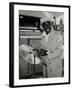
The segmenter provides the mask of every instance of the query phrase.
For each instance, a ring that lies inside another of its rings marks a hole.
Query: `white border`
[[[68,76],[69,78],[68,73],[69,67],[69,63],[68,59],[69,61],[68,50],[68,28],[69,30],[68,26],[69,28],[68,24],[69,25],[68,18],[69,16],[68,15],[69,11],[68,13],[68,8],[50,7],[39,6],[35,6],[25,5],[26,6],[22,5],[14,5],[14,86],[23,85],[27,85],[42,84],[46,84],[50,83],[48,84],[55,83],[59,83],[68,82]],[[65,62],[64,67],[64,77],[58,78],[60,77],[56,78],[49,78],[41,79],[43,78],[39,79],[27,79],[19,80],[19,10],[27,10],[42,11],[47,11],[60,12],[64,12],[64,64]]]

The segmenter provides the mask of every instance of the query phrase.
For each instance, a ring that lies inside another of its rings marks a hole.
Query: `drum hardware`
[[[41,63],[46,67],[48,66],[44,63]]]
[[[21,45],[20,48],[20,53],[24,60],[31,64],[34,64],[34,72],[31,76],[30,74],[30,77],[35,78],[36,78],[37,75],[35,70],[36,66],[35,65],[40,63],[41,61],[37,56],[38,53],[40,56],[44,56],[48,55],[46,50],[42,49],[40,50],[42,51],[40,51],[34,47],[33,49],[31,46],[25,45]],[[46,78],[47,76],[47,64],[46,66],[43,62],[42,64],[46,67]],[[29,67],[28,69],[28,75],[29,73]],[[25,55],[22,54],[23,51]],[[43,52],[43,53],[42,54],[42,52]]]
[[[48,77],[47,72],[47,65],[45,63],[41,63],[45,66],[46,70],[46,79]]]
[[[42,61],[37,57],[35,51],[36,53],[36,48],[31,48],[33,47],[23,44],[25,45],[20,45],[20,49],[19,47],[20,51],[20,54],[23,58],[24,60],[31,64],[34,64],[34,73],[31,75],[30,76],[34,78],[36,77],[35,68],[35,64],[38,64]],[[28,75],[29,73],[29,68],[28,69]],[[29,63],[28,66],[29,67]],[[23,52],[24,52],[24,53],[23,54]]]
[[[34,57],[34,73],[33,77],[35,78],[35,54]]]

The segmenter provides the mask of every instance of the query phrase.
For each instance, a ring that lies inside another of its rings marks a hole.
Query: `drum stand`
[[[34,70],[33,77],[34,79],[36,75],[35,70],[35,62],[36,58],[35,60],[36,56],[34,54]],[[46,70],[46,78],[48,78],[47,71],[47,65],[43,63],[41,63],[45,66]]]
[[[34,71],[32,75],[31,75],[34,79],[35,77],[35,60],[36,56],[34,54]],[[28,75],[29,73],[29,61],[28,63]],[[31,52],[30,53],[31,55]]]
[[[33,78],[35,78],[35,58],[36,56],[34,54],[34,69]]]
[[[36,56],[34,54],[34,72],[33,77],[34,79],[36,75],[34,74],[36,74],[35,71],[35,60]],[[42,64],[45,66],[46,70],[46,79],[48,77],[47,72],[47,64],[46,66],[43,62]]]
[[[46,76],[45,75],[46,79],[48,77],[47,72],[47,65],[43,63],[41,63],[45,66]]]

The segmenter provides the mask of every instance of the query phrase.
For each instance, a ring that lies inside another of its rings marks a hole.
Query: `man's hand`
[[[48,51],[43,49],[40,49],[39,53],[37,54],[40,56],[44,56],[48,55]]]

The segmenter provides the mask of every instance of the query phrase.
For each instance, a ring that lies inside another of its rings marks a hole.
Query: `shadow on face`
[[[46,33],[47,35],[51,30],[51,22],[49,21],[47,21],[43,23],[42,26],[44,30]]]

